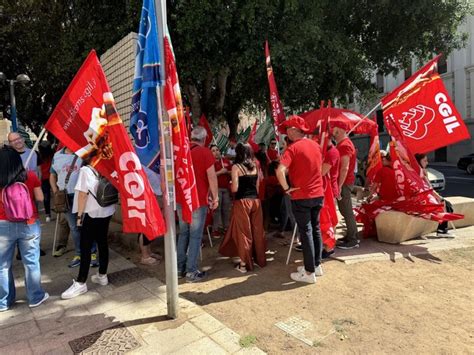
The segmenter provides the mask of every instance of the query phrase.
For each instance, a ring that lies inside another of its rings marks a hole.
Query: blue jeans
[[[4,309],[8,308],[14,303],[16,294],[12,269],[12,261],[14,254],[15,247],[17,244],[21,254],[25,272],[25,278],[26,294],[30,304],[35,304],[43,299],[45,292],[41,287],[40,252],[40,244],[41,230],[39,221],[29,225],[22,222],[11,222],[2,220],[0,223],[0,309]]]
[[[322,241],[319,216],[323,203],[323,197],[316,198],[304,199],[296,200],[292,200],[292,210],[298,227],[303,254],[304,267],[307,272],[315,272],[315,267],[319,266],[321,262],[322,246]]]
[[[177,204],[177,208],[179,220],[179,232],[177,244],[177,254],[178,272],[182,272],[185,271],[191,273],[198,270],[198,261],[201,245],[203,232],[207,211],[207,206],[200,207],[192,213],[192,223],[190,224],[183,222],[181,206]]]

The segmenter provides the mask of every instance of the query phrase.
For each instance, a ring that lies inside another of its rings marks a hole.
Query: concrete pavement
[[[71,300],[61,300],[60,295],[70,284],[77,275],[78,269],[70,269],[66,266],[72,257],[72,251],[57,259],[51,256],[54,227],[54,221],[48,224],[42,223],[42,240],[41,244],[47,255],[41,258],[43,286],[51,298],[37,308],[29,309],[26,300],[24,286],[24,274],[21,262],[15,260],[13,267],[17,289],[17,302],[9,311],[0,313],[0,354],[59,354],[82,353],[122,353],[153,354],[263,354],[257,347],[243,348],[239,344],[240,336],[196,305],[184,299],[180,299],[180,313],[177,320],[167,320],[166,297],[166,287],[159,280],[113,251],[110,250],[109,285],[101,286],[88,282],[89,292]],[[90,276],[98,270],[91,268]]]

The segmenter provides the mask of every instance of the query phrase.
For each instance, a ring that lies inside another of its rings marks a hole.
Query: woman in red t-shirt
[[[43,195],[38,177],[32,172],[28,172],[24,169],[20,155],[12,149],[3,147],[0,151],[0,193],[1,197],[0,202],[0,312],[8,310],[15,303],[15,289],[12,270],[12,261],[16,244],[18,245],[25,270],[25,279],[26,293],[30,307],[37,307],[50,297],[41,287],[41,275],[39,259],[40,253],[40,241],[41,231],[36,207],[34,201],[43,201]],[[3,189],[17,182],[24,183],[29,190],[34,216],[25,222],[15,222],[9,221],[5,213],[3,201]]]

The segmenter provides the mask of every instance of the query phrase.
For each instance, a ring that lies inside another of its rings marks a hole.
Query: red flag
[[[451,100],[442,80],[437,72],[437,63],[440,55],[438,55],[401,85],[382,99],[382,104],[386,121],[390,118],[402,133],[409,149],[414,153],[424,153],[470,138],[468,130],[461,116]]]
[[[190,138],[192,129],[192,120],[190,114],[190,109],[189,107],[185,107],[184,114],[185,114],[186,126],[188,138]]]
[[[276,129],[280,124],[286,120],[284,111],[281,103],[276,84],[271,63],[268,41],[265,41],[265,51],[266,63],[267,75],[269,84],[270,96],[271,109],[271,113],[274,123],[274,128],[275,134],[278,140],[278,130]]]
[[[186,127],[178,76],[176,68],[174,56],[168,38],[165,37],[164,44],[166,71],[166,82],[164,96],[165,105],[173,128],[172,135],[174,149],[174,163],[176,194],[176,202],[180,204],[184,221],[190,224],[192,221],[192,213],[198,206],[198,197],[191,155],[189,138],[186,133]]]
[[[255,120],[255,122],[250,133],[248,141],[249,144],[252,148],[254,152],[257,152],[259,150],[259,146],[258,145],[255,141],[255,139],[257,128],[257,120]]]
[[[382,167],[382,160],[380,152],[380,144],[378,130],[375,126],[370,135],[370,144],[367,163],[366,173],[367,181],[372,182],[377,173]]]
[[[143,233],[152,239],[165,233],[166,227],[160,210],[147,177],[136,154],[115,107],[115,104],[102,68],[94,50],[88,56],[71,83],[45,126],[52,133],[66,146],[82,158],[91,158],[90,164],[96,168],[99,172],[113,183],[120,193],[121,200],[124,232],[129,233]]]
[[[207,135],[205,143],[205,146],[208,147],[211,143],[213,139],[213,135],[208,121],[205,115],[203,113],[198,123],[198,125],[206,129]]]
[[[324,157],[326,153],[328,144],[330,137],[329,131],[330,127],[329,123],[330,117],[329,113],[331,106],[331,101],[329,101],[327,106],[326,108],[322,107],[324,106],[324,101],[321,101],[321,105],[320,105],[322,113],[321,112],[322,118],[319,122],[319,142],[321,149],[322,157],[322,161],[324,161]]]

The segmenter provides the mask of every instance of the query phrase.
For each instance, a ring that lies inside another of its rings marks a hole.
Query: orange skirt
[[[263,218],[261,205],[261,201],[257,199],[242,199],[234,201],[231,219],[227,232],[219,248],[219,253],[224,256],[233,257],[239,256],[243,264],[244,262],[248,270],[253,270],[253,262],[263,268],[266,264],[266,242],[263,224]]]

